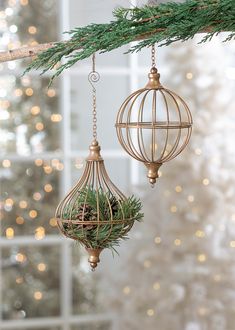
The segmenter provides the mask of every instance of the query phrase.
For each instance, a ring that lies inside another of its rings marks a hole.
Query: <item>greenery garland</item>
[[[89,57],[96,52],[102,53],[111,51],[117,48],[134,41],[140,40],[137,44],[131,47],[128,52],[135,52],[156,43],[160,46],[167,45],[180,40],[183,41],[193,38],[196,33],[203,32],[208,33],[202,37],[201,42],[209,41],[215,35],[224,31],[231,31],[224,41],[235,39],[235,5],[234,0],[188,0],[182,3],[177,3],[171,2],[159,4],[158,6],[146,6],[139,8],[138,7],[131,9],[118,8],[113,12],[114,20],[106,24],[91,24],[87,26],[76,28],[66,33],[71,37],[66,41],[58,42],[51,48],[41,53],[29,66],[25,72],[35,69],[43,69],[42,73],[55,68],[56,65],[63,60],[63,64],[57,67],[52,79],[57,76],[64,70],[69,68],[79,61]]]

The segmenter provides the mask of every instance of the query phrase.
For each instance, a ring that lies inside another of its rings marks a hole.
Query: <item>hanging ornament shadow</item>
[[[86,165],[83,173],[79,181],[58,206],[55,215],[59,229],[65,236],[77,241],[86,248],[89,255],[89,262],[93,271],[96,267],[100,260],[99,257],[102,250],[106,248],[116,251],[114,247],[119,246],[121,240],[126,238],[135,221],[140,221],[144,215],[140,211],[142,207],[141,202],[133,196],[126,198],[122,192],[111,181],[105,168],[104,161],[100,153],[101,148],[97,140],[96,93],[93,83],[99,80],[99,77],[95,70],[95,60],[93,55],[93,70],[89,76],[89,81],[91,82],[93,93],[93,140],[89,148],[90,152],[86,160]]]
[[[116,130],[118,139],[121,145],[129,155],[139,161],[144,163],[147,168],[147,176],[151,185],[154,186],[159,175],[159,169],[163,163],[171,160],[181,153],[188,143],[190,139],[192,128],[192,117],[189,108],[183,99],[175,93],[163,87],[160,82],[160,75],[155,65],[155,50],[153,46],[152,51],[152,67],[148,76],[149,80],[145,87],[134,92],[123,102],[118,113],[116,121]]]

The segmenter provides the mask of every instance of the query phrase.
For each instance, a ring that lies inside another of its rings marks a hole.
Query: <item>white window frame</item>
[[[2,320],[0,315],[0,330],[12,329],[44,328],[47,329],[51,326],[57,326],[61,330],[70,330],[71,325],[90,324],[94,322],[110,321],[113,330],[118,330],[118,316],[110,313],[89,315],[72,315],[72,257],[71,255],[72,241],[65,239],[59,235],[49,235],[41,240],[35,240],[34,236],[26,236],[17,236],[10,240],[0,236],[0,283],[4,284],[2,281],[1,252],[2,248],[14,246],[59,246],[61,253],[60,278],[60,297],[61,315],[57,317],[53,317],[31,318],[15,320]],[[60,79],[60,112],[63,116],[62,127],[62,153],[45,152],[41,154],[31,155],[26,157],[14,154],[7,157],[0,157],[1,161],[6,158],[12,161],[17,162],[33,161],[39,157],[45,160],[49,160],[55,158],[61,159],[64,163],[64,170],[60,172],[62,181],[60,195],[64,196],[71,186],[71,163],[74,158],[87,156],[84,152],[76,152],[71,150],[71,77],[82,75],[86,75],[90,68],[86,67],[78,69],[72,68],[64,72]],[[129,81],[129,92],[138,89],[138,75],[142,72],[138,68],[137,62],[138,58],[138,54],[127,55],[129,58],[129,67],[111,67],[99,69],[100,75],[118,75],[127,77]],[[133,185],[138,184],[138,167],[135,160],[129,158],[127,154],[121,151],[109,149],[103,151],[103,156],[109,159],[129,159],[130,163],[130,183]],[[69,10],[70,1],[64,0],[59,0],[59,14],[60,36],[63,31],[68,31],[70,27]],[[0,289],[0,305],[4,298],[1,296],[2,292]],[[132,5],[136,5],[138,1],[132,0]],[[33,72],[32,76],[39,73]]]

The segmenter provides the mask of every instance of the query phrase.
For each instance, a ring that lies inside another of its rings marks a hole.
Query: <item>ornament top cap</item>
[[[103,157],[102,159],[100,152],[101,148],[97,140],[95,139],[94,139],[89,147],[90,152],[89,155],[86,160],[89,161],[103,161]]]
[[[148,89],[154,89],[162,87],[159,78],[160,80],[160,74],[159,74],[157,69],[156,67],[152,67],[149,74],[148,75],[149,80],[145,88]]]

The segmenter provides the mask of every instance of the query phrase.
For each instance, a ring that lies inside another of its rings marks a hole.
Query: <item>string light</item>
[[[172,213],[176,213],[177,211],[177,206],[176,205],[172,205],[170,208],[170,210]]]
[[[43,295],[42,294],[40,291],[36,291],[35,293],[34,291],[34,299],[37,300],[41,300]]]
[[[24,224],[24,218],[20,216],[16,217],[16,222],[19,226],[20,225]]]
[[[12,207],[14,203],[13,199],[9,198],[5,200],[5,205],[8,207]]]
[[[10,227],[6,229],[6,235],[7,239],[13,239],[14,237],[14,229],[11,227]]]
[[[31,114],[34,115],[38,115],[39,114],[41,110],[39,106],[33,106],[31,109]]]
[[[151,317],[152,315],[153,317],[155,313],[153,309],[148,309],[147,311],[147,315]]]
[[[16,33],[18,31],[18,27],[17,26],[13,24],[13,26],[12,24],[9,28],[9,31],[12,33]]]
[[[149,260],[145,260],[144,263],[144,267],[146,268],[150,268],[151,266],[151,261]]]
[[[57,166],[60,162],[59,163],[59,159],[53,159],[51,160],[51,164],[53,167],[57,167]]]
[[[161,241],[161,237],[157,236],[158,237],[155,237],[154,241],[156,244],[160,244],[162,240]]]
[[[0,19],[2,19],[6,18],[6,15],[4,11],[0,11]]]
[[[43,164],[43,160],[41,159],[36,159],[35,162],[34,162],[36,166],[42,166]]]
[[[176,246],[180,246],[182,242],[181,241],[180,239],[176,239],[175,238],[174,243]]]
[[[26,87],[26,86],[30,85],[31,81],[32,80],[28,77],[30,76],[25,76],[21,78],[21,81],[22,85]]]
[[[0,107],[1,107],[5,109],[9,108],[10,104],[11,103],[7,100],[0,100]]]
[[[18,88],[14,90],[14,95],[17,97],[21,97],[23,95],[23,91],[20,89]]]
[[[8,0],[9,5],[13,7],[16,5],[16,0]]]
[[[189,72],[186,73],[186,78],[189,80],[193,79],[193,73]]]
[[[230,242],[230,247],[235,248],[235,241],[234,240]]]
[[[197,258],[198,261],[202,263],[206,261],[207,258],[205,254],[199,254]]]
[[[202,316],[206,316],[204,315],[208,314],[208,309],[204,307],[200,307],[198,310],[198,314]]]
[[[33,219],[37,217],[38,214],[36,210],[30,210],[29,214],[30,218],[34,218]]]
[[[59,163],[56,168],[58,171],[62,171],[64,169],[64,165],[61,163]]]
[[[200,155],[202,154],[202,150],[200,148],[196,148],[195,150],[195,154],[199,156]]]
[[[29,45],[32,46],[37,46],[38,44],[39,43],[35,40],[33,40],[29,42]]]
[[[29,5],[28,4],[28,0],[20,0],[20,4],[23,6]]]
[[[56,93],[55,89],[51,88],[49,89],[48,89],[47,93],[48,97],[52,97],[50,98],[55,97]]]
[[[53,189],[52,185],[50,184],[46,184],[44,187],[45,192],[51,192]]]
[[[201,230],[197,230],[195,233],[195,236],[199,238],[201,238],[205,237],[205,232]]]
[[[50,226],[55,227],[57,226],[57,222],[56,218],[51,218],[49,222]]]
[[[34,93],[34,92],[32,88],[28,88],[25,90],[25,94],[28,96],[32,96]]]
[[[22,263],[26,261],[27,259],[25,255],[21,253],[18,253],[15,257],[15,258],[17,262]]]
[[[155,282],[153,285],[154,290],[159,290],[160,288],[160,283],[159,282]]]
[[[182,187],[179,185],[178,184],[175,188],[175,191],[178,193],[182,192]]]
[[[41,131],[45,128],[44,127],[43,123],[39,122],[37,124],[36,122],[35,128],[39,131]]]
[[[189,195],[187,198],[189,202],[194,202],[194,198],[195,199],[193,195]]]
[[[23,209],[27,208],[27,204],[28,205],[26,201],[24,200],[23,200],[19,202],[19,207]]]
[[[62,119],[62,115],[54,113],[54,114],[51,115],[51,121],[54,122],[60,122]]]
[[[209,185],[210,182],[208,178],[204,178],[202,182],[204,186],[205,184],[205,186]]]
[[[12,8],[7,7],[5,10],[5,14],[8,16],[12,16],[14,12]]]
[[[36,34],[37,32],[37,28],[34,26],[29,26],[28,28],[28,32],[31,34]]]
[[[129,295],[131,291],[130,287],[129,286],[125,286],[123,289],[123,293],[126,295]]]
[[[5,168],[7,168],[11,167],[11,161],[7,159],[4,159],[2,162],[2,166]]]
[[[44,227],[40,226],[41,227],[36,228],[35,233],[35,238],[36,240],[40,240],[44,238],[45,236],[45,231]]]
[[[23,281],[23,277],[17,277],[16,280],[17,285],[18,284],[22,284],[24,280]]]
[[[51,174],[53,170],[51,166],[47,165],[43,167],[45,173],[47,174]]]
[[[37,201],[39,201],[42,197],[41,193],[37,192],[36,191],[33,195],[33,199]]]
[[[75,166],[78,170],[79,169],[83,168],[84,165],[83,160],[84,159],[76,159],[75,162]]]
[[[46,264],[44,263],[40,263],[37,265],[37,269],[41,272],[44,272],[46,269]]]

